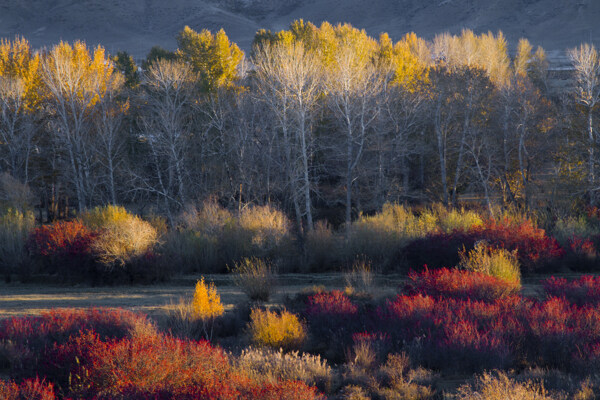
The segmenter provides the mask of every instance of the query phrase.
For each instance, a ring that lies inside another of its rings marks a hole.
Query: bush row
[[[316,389],[296,380],[270,380],[251,375],[234,365],[225,352],[212,346],[206,341],[181,340],[158,332],[142,316],[124,311],[97,310],[75,311],[52,311],[34,318],[13,318],[0,321],[0,361],[12,378],[24,382],[20,384],[0,382],[0,396],[25,395],[32,393],[44,400],[54,399],[53,388],[67,398],[90,399],[221,399],[239,399],[268,400],[285,399],[307,400],[321,398]],[[33,376],[44,376],[49,385],[33,380]]]
[[[541,301],[520,296],[515,282],[506,281],[475,272],[442,269],[411,274],[404,293],[382,304],[376,304],[352,298],[339,291],[316,293],[307,298],[303,312],[310,332],[319,341],[318,348],[336,350],[341,358],[345,349],[356,346],[357,341],[370,342],[369,346],[386,351],[405,351],[425,366],[436,369],[474,371],[483,369],[532,366],[548,367],[587,373],[600,365],[600,311],[596,306],[597,297],[586,298],[585,293],[597,291],[600,286],[600,279],[587,277],[571,282],[553,278],[546,282],[547,297]]]
[[[450,210],[440,207],[418,210],[387,203],[380,213],[370,216],[361,216],[347,229],[335,230],[325,222],[320,222],[301,239],[293,232],[291,223],[283,213],[268,206],[244,208],[235,213],[227,210],[212,198],[198,208],[189,207],[180,215],[172,229],[168,229],[165,221],[159,218],[145,221],[122,208],[110,206],[89,211],[73,221],[64,221],[35,228],[33,215],[10,210],[0,216],[0,266],[8,280],[15,273],[26,275],[32,272],[50,273],[74,281],[87,280],[93,282],[117,281],[161,280],[174,273],[223,272],[249,258],[268,259],[278,269],[313,271],[337,270],[348,267],[358,259],[364,260],[378,270],[392,270],[405,272],[411,269],[451,267],[463,263],[466,255],[479,262],[478,269],[503,268],[499,273],[509,273],[515,276],[525,273],[548,271],[567,266],[573,270],[593,270],[599,262],[600,236],[600,221],[592,217],[556,220],[552,229],[557,238],[550,236],[532,220],[522,216],[501,216],[492,220],[467,210]]]

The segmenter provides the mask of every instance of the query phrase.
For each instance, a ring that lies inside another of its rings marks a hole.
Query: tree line
[[[453,207],[466,199],[483,204],[493,215],[496,205],[564,211],[578,205],[599,203],[599,153],[597,112],[600,99],[600,57],[593,45],[585,44],[567,51],[573,66],[568,87],[558,92],[549,90],[548,63],[543,49],[521,38],[512,57],[503,33],[478,35],[466,29],[460,35],[440,34],[429,42],[411,33],[394,43],[386,33],[375,39],[348,24],[312,24],[298,19],[286,31],[257,31],[251,54],[246,56],[223,32],[195,31],[186,26],[177,36],[178,50],[171,52],[155,46],[139,68],[125,51],[111,56],[100,46],[91,50],[84,42],[60,43],[49,49],[33,50],[26,39],[2,40],[0,49],[0,201],[14,207],[24,203],[38,206],[42,219],[53,220],[70,207],[82,211],[99,204],[135,204],[140,212],[162,214],[173,224],[184,207],[213,196],[232,210],[253,204],[275,204],[293,216],[299,232],[311,231],[319,218],[348,225],[358,214],[379,209],[385,202],[442,202]]]

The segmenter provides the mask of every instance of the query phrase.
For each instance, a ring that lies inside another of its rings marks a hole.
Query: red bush
[[[153,332],[154,328],[145,317],[126,310],[92,309],[85,310],[66,309],[47,311],[36,317],[16,317],[0,320],[0,350],[5,344],[5,356],[10,364],[11,372],[14,376],[23,377],[31,377],[44,374],[60,385],[65,382],[57,382],[64,378],[64,367],[59,364],[55,365],[52,353],[54,348],[68,341],[70,337],[87,331],[94,332],[102,340],[118,339],[131,336],[136,330],[144,330],[148,332]]]
[[[35,380],[26,380],[18,384],[11,382],[6,382],[0,379],[0,399],[5,400],[55,400],[56,398],[52,384],[48,384],[36,378]]]
[[[520,287],[519,283],[507,281],[481,273],[444,268],[436,270],[430,270],[426,268],[420,273],[413,271],[409,272],[409,281],[404,289],[410,294],[419,294],[437,297],[453,297],[451,298],[491,301],[504,297],[518,294]]]
[[[422,239],[415,240],[407,246],[404,252],[409,265],[414,268],[426,265],[435,268],[450,267],[458,264],[459,260],[458,252],[464,247],[468,250],[472,249],[477,241],[486,240],[492,247],[501,248],[511,251],[517,250],[517,254],[523,270],[528,271],[534,271],[565,256],[565,252],[554,238],[548,237],[543,229],[538,228],[529,220],[518,221],[505,218],[501,220],[487,220],[483,226],[474,227],[466,231],[456,230],[450,233],[433,233]]]
[[[185,341],[162,335],[138,337],[116,341],[105,342],[88,338],[74,339],[73,343],[67,343],[60,348],[66,358],[72,357],[73,349],[80,348],[80,363],[75,365],[72,376],[76,377],[71,386],[71,394],[78,398],[110,399],[123,398],[132,400],[143,399],[217,399],[221,400],[314,399],[320,398],[315,389],[298,382],[282,382],[275,384],[263,384],[252,379],[232,367],[227,357],[221,350],[213,348],[207,341]]]
[[[347,296],[342,292],[338,290],[332,290],[334,291],[320,293],[312,295],[308,298],[308,302],[306,310],[306,314],[309,316],[346,317],[350,317],[356,314],[358,310],[357,306],[353,304]]]
[[[259,381],[232,367],[227,356],[223,351],[211,347],[209,343],[179,340],[156,332],[143,317],[127,311],[95,310],[79,311],[70,310],[49,312],[39,317],[27,318],[12,318],[0,322],[0,349],[11,349],[15,356],[11,363],[11,373],[18,376],[39,374],[60,388],[63,395],[83,399],[169,399],[270,400],[283,399],[308,400],[321,398],[316,389],[299,382],[285,381],[272,384]],[[8,384],[0,385],[0,399],[5,392],[17,399],[54,399],[51,385],[44,386],[33,381],[27,381],[22,385]],[[53,397],[36,397],[38,392]]]
[[[572,303],[582,306],[582,305],[589,304],[598,305],[600,302],[600,276],[595,276],[587,275],[571,281],[564,278],[558,278],[552,277],[543,281],[543,284],[545,292],[548,297],[563,297]]]
[[[29,249],[36,255],[47,257],[57,257],[61,258],[68,257],[77,257],[88,256],[92,254],[91,245],[97,233],[91,230],[78,220],[73,221],[63,221],[48,225],[44,225],[35,229],[32,233],[29,239]]]

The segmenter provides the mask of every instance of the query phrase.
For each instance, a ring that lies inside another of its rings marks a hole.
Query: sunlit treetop
[[[378,61],[383,67],[389,66],[393,73],[393,83],[403,88],[412,92],[418,89],[420,85],[428,82],[429,65],[431,62],[431,55],[425,40],[419,38],[413,33],[406,34],[400,41],[394,44],[387,34],[383,33],[379,37]]]
[[[203,90],[208,92],[216,90],[218,88],[229,88],[234,87],[239,79],[239,68],[244,56],[244,54],[236,44],[230,41],[224,30],[219,30],[215,35],[207,30],[203,30],[199,33],[186,26],[177,36],[178,49],[176,53],[180,59],[190,65],[194,72],[198,73],[200,77],[200,82]]]
[[[25,105],[28,110],[34,110],[40,102],[42,97],[40,90],[41,85],[40,70],[40,58],[39,54],[33,52],[28,41],[21,37],[16,37],[13,42],[2,38],[0,42],[0,77],[18,80],[23,85],[25,93]]]
[[[53,47],[49,53],[45,55],[43,76],[50,95],[56,98],[63,98],[70,102],[79,101],[89,106],[96,104],[104,95],[108,87],[112,82],[115,71],[113,64],[107,56],[104,48],[99,46],[90,51],[84,42],[77,41],[72,45],[66,42],[61,42]]]

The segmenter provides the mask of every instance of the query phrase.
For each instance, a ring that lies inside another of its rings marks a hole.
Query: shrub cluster
[[[163,271],[154,252],[158,240],[156,229],[149,223],[117,206],[107,206],[102,208],[96,208],[82,215],[80,219],[72,221],[63,221],[41,226],[33,230],[28,240],[29,251],[38,262],[42,272],[57,273],[63,279],[69,281],[80,281],[90,280],[95,283],[121,280],[125,277],[129,281],[152,281],[164,279]]]
[[[56,398],[52,384],[47,384],[37,378],[35,379],[27,379],[18,384],[14,382],[7,382],[0,379],[0,399],[5,400],[55,400]]]
[[[269,206],[248,207],[235,214],[224,208],[213,198],[204,202],[201,208],[190,207],[181,215],[178,227],[167,236],[163,248],[166,257],[174,265],[179,265],[183,272],[226,272],[227,266],[246,258],[267,258],[275,260],[284,259],[289,262],[293,259],[291,225],[284,213]]]
[[[330,347],[342,352],[362,337],[373,348],[409,352],[413,358],[432,368],[472,371],[521,365],[535,365],[583,372],[599,364],[600,351],[600,311],[593,305],[581,303],[577,305],[558,297],[550,297],[542,302],[518,296],[518,284],[475,272],[442,269],[411,274],[406,293],[377,307],[356,304],[341,292],[318,293],[309,297],[304,314],[308,323],[309,332]],[[551,295],[568,295],[571,287],[585,286],[582,281],[569,285],[553,283]]]
[[[527,219],[518,220],[509,218],[503,218],[499,220],[489,219],[481,226],[477,226],[467,230],[455,230],[451,232],[438,232],[430,234],[426,237],[414,241],[405,248],[404,254],[409,266],[416,268],[426,265],[432,268],[450,267],[459,264],[461,250],[471,251],[477,243],[483,240],[487,242],[490,247],[497,249],[504,249],[510,252],[516,252],[520,264],[524,271],[529,272],[537,271],[557,261],[565,255],[565,251],[554,238],[547,236],[544,230],[536,227],[532,221]]]
[[[274,348],[282,348],[288,350],[297,349],[301,347],[306,337],[305,329],[303,325],[299,320],[297,316],[287,311],[276,312],[267,310],[262,310],[257,308],[252,310],[250,316],[250,321],[248,326],[252,341],[256,345]]]
[[[520,289],[520,285],[518,281],[505,280],[479,272],[473,272],[454,269],[441,268],[443,269],[433,270],[426,269],[419,273],[412,271],[409,273],[408,282],[405,287],[405,291],[412,295],[420,294],[433,297],[443,297],[467,300],[488,301],[492,301],[506,297],[518,295]]]
[[[0,395],[7,394],[7,398],[54,399],[53,386],[67,398],[90,399],[169,399],[270,400],[281,399],[308,400],[321,398],[316,389],[302,382],[286,379],[271,381],[254,376],[233,365],[227,354],[204,341],[181,340],[157,332],[140,316],[126,311],[106,310],[70,311],[51,311],[39,317],[13,318],[1,321],[0,332],[1,359],[8,360],[8,372],[15,379],[29,378],[36,374],[45,378],[49,384],[31,380],[18,384],[0,382]]]
[[[581,306],[588,305],[595,306],[600,303],[600,277],[596,276],[587,275],[570,281],[564,278],[560,278],[552,277],[543,281],[544,290],[548,297],[564,297],[570,302]]]

